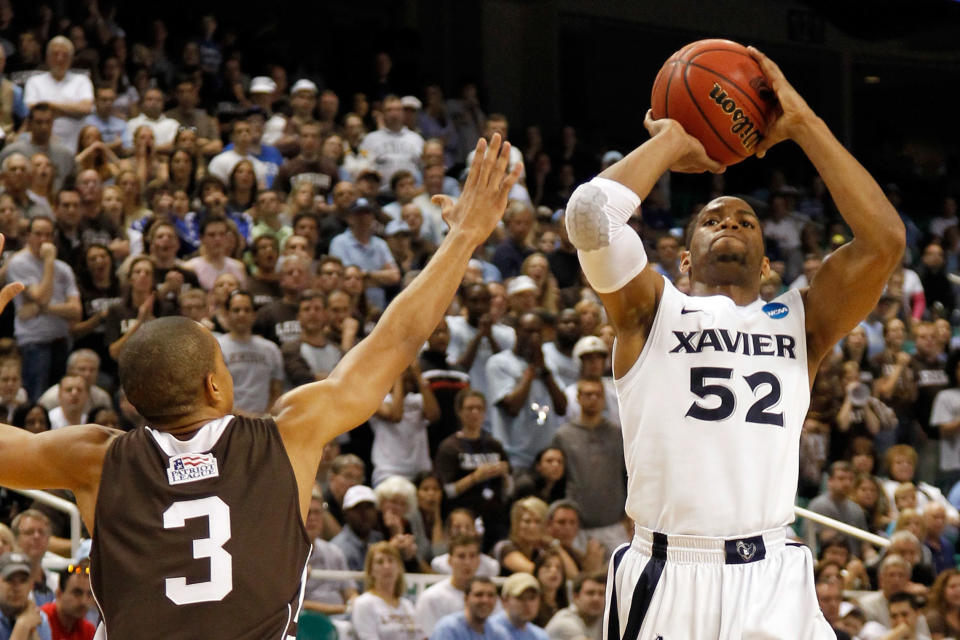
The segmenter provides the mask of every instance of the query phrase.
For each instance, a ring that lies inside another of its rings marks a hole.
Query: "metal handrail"
[[[864,530],[801,507],[795,506],[794,509],[796,515],[815,522],[867,542],[875,546],[883,548],[890,546],[890,540]],[[808,544],[812,549],[816,549],[816,540],[807,540]],[[808,534],[812,537],[816,536],[812,526]]]
[[[22,489],[17,489],[5,488],[8,490],[32,498],[36,501],[59,511],[67,513],[70,518],[70,527],[71,557],[76,558],[80,546],[82,526],[82,521],[79,509],[76,505],[69,501],[42,490]]]

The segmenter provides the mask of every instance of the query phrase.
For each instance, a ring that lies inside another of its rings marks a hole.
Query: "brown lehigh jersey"
[[[180,640],[283,640],[295,638],[311,548],[300,513],[296,479],[274,420],[227,416],[204,425],[191,439],[183,441],[145,426],[114,439],[105,458],[96,508],[91,557],[92,586],[109,640],[175,639]]]

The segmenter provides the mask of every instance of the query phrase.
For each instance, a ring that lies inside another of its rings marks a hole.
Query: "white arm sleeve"
[[[647,258],[642,241],[635,231],[626,224],[640,205],[640,197],[625,185],[607,178],[595,177],[589,182],[578,187],[570,197],[565,213],[565,223],[571,243],[577,248],[580,263],[590,285],[599,293],[610,293],[623,287],[647,266]]]

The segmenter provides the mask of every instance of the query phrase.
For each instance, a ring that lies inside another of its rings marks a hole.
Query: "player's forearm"
[[[853,232],[856,240],[864,243],[888,264],[892,266],[899,261],[905,246],[905,228],[896,211],[874,179],[858,161],[841,145],[821,119],[813,117],[794,138],[813,164],[824,181],[840,213]]]
[[[672,130],[668,130],[653,137],[631,152],[627,156],[598,175],[601,177],[616,181],[628,187],[642,199],[646,198],[658,180],[681,155]]]

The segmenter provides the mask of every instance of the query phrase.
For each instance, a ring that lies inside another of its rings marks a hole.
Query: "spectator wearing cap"
[[[267,181],[267,168],[252,152],[252,127],[248,121],[241,119],[233,123],[231,136],[232,148],[225,150],[212,158],[208,166],[208,173],[218,178],[226,184],[230,181],[230,176],[237,164],[243,160],[248,160],[253,166],[258,185],[265,186]]]
[[[92,111],[94,95],[92,83],[86,75],[69,71],[73,61],[74,45],[69,39],[63,36],[56,36],[47,44],[46,55],[48,71],[29,77],[24,88],[24,101],[28,108],[42,102],[50,105],[57,116],[53,123],[53,135],[71,150],[76,150],[79,133],[82,126],[82,119]]]
[[[511,278],[519,275],[524,260],[535,251],[528,240],[534,221],[534,211],[530,206],[521,202],[510,202],[504,214],[503,223],[508,234],[496,247],[492,260],[493,264],[498,268],[503,278]]]
[[[503,611],[493,615],[490,619],[491,625],[512,640],[548,640],[548,634],[541,628],[532,623],[539,611],[541,590],[540,585],[536,578],[528,572],[518,572],[507,578],[502,587],[502,597]]]
[[[418,164],[423,148],[424,138],[404,125],[404,107],[400,98],[390,95],[383,100],[383,127],[366,135],[360,146],[360,150],[372,158],[383,179],[389,181],[396,172],[403,169],[415,174],[418,169]]]
[[[419,124],[419,117],[422,107],[422,102],[415,96],[411,95],[407,95],[400,98],[404,113],[403,120],[404,126],[413,132],[420,133]]]
[[[413,252],[411,243],[412,235],[409,225],[401,219],[389,221],[384,230],[384,235],[392,255],[400,270],[402,276],[412,271],[416,271],[424,267],[428,257]]]
[[[252,78],[249,88],[249,97],[252,104],[263,111],[266,120],[262,140],[263,144],[273,146],[282,138],[286,123],[286,118],[280,113],[274,113],[274,99],[277,88],[275,81],[267,76],[257,76]]]
[[[536,310],[537,298],[540,290],[535,281],[527,275],[520,275],[511,279],[507,285],[506,294],[508,311],[502,319],[503,323],[514,328],[518,324],[520,316],[527,313],[531,313]]]
[[[603,384],[600,380],[581,379],[576,384],[581,413],[580,418],[560,426],[553,439],[553,446],[561,449],[566,459],[566,497],[580,505],[581,524],[587,537],[597,539],[611,552],[620,544],[630,540],[622,523],[626,498],[626,473],[622,438],[619,427],[602,416],[605,399]]]
[[[339,179],[338,168],[332,161],[321,154],[322,142],[322,132],[320,124],[316,122],[307,122],[299,127],[300,153],[296,157],[286,161],[282,164],[277,174],[275,185],[278,190],[285,193],[293,193],[301,183],[307,182],[313,185],[315,194],[322,196],[324,201]]]
[[[373,234],[374,215],[378,209],[375,204],[365,198],[359,198],[350,209],[348,215],[349,228],[331,240],[329,253],[342,261],[344,266],[358,266],[363,272],[370,285],[366,290],[367,300],[371,305],[380,309],[385,308],[386,298],[383,286],[397,285],[400,281],[400,272],[387,244],[383,239]]]
[[[271,119],[271,125],[267,142],[276,147],[286,157],[293,157],[299,152],[300,144],[301,126],[308,123],[317,123],[315,112],[317,101],[318,89],[315,83],[303,78],[296,81],[291,88],[289,104],[291,112],[289,116],[283,116],[276,112]],[[282,128],[279,126],[282,119]],[[280,130],[279,136],[275,133]]]
[[[344,525],[340,532],[330,541],[342,551],[347,561],[348,568],[353,571],[364,571],[364,563],[369,547],[373,544],[384,540],[383,534],[377,529],[378,521],[377,499],[372,489],[363,485],[350,486],[344,495],[343,506]]]
[[[48,617],[30,597],[31,589],[31,570],[29,560],[23,553],[8,552],[0,555],[0,640],[22,639],[27,640],[53,640]]]
[[[195,130],[197,138],[196,142],[198,150],[205,156],[210,157],[220,153],[223,148],[216,119],[210,116],[205,110],[197,108],[199,101],[199,92],[194,75],[184,74],[177,79],[174,94],[177,105],[164,114],[177,121],[182,128],[190,128]]]
[[[495,585],[489,577],[474,577],[469,582],[465,592],[463,611],[444,616],[437,623],[430,636],[430,640],[507,640],[510,637],[491,624],[489,619],[499,604]]]
[[[609,350],[606,343],[599,337],[592,335],[588,335],[579,339],[573,348],[573,358],[580,365],[579,379],[598,380],[603,384],[605,401],[603,412],[603,417],[615,425],[620,426],[619,403],[615,385],[611,377],[603,375],[607,368],[607,361],[609,357]],[[581,412],[578,398],[577,382],[567,386],[564,391],[568,401],[567,418],[570,422],[576,422],[580,417]]]
[[[157,152],[168,153],[172,151],[173,143],[180,126],[176,120],[163,114],[164,98],[163,92],[157,88],[150,88],[145,91],[141,101],[141,114],[127,121],[127,126],[123,139],[123,146],[128,152],[132,152],[134,147],[134,135],[139,127],[145,125],[153,131]]]
[[[527,313],[520,317],[516,332],[516,342],[512,350],[504,350],[490,357],[486,366],[490,402],[493,407],[492,433],[503,445],[515,470],[525,469],[531,466],[537,453],[550,444],[566,410],[566,398],[556,380],[555,374],[545,362],[542,344],[543,322],[537,314]]]

